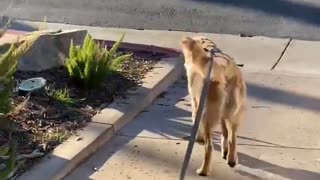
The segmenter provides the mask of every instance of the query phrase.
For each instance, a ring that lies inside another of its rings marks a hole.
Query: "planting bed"
[[[167,53],[156,53],[140,50],[132,50],[121,48],[119,52],[124,53],[133,53],[132,59],[124,63],[121,71],[106,78],[101,87],[87,92],[77,86],[70,79],[66,67],[60,67],[40,72],[25,72],[17,71],[14,77],[17,85],[24,80],[35,77],[44,77],[47,81],[48,91],[65,89],[69,90],[70,95],[70,99],[56,98],[53,96],[49,96],[44,92],[40,92],[32,94],[28,102],[23,110],[19,114],[12,118],[14,122],[12,127],[13,131],[10,133],[0,129],[0,144],[7,144],[9,140],[9,135],[17,141],[17,154],[29,154],[37,149],[45,154],[49,152],[73,134],[75,130],[80,129],[100,110],[108,106],[116,98],[120,96],[125,98],[125,91],[133,88],[137,88],[140,85],[145,74],[152,69],[155,63],[163,58],[169,57]],[[15,90],[13,99],[15,104],[21,103],[26,98],[20,95]],[[29,158],[22,167],[29,167],[34,162]]]

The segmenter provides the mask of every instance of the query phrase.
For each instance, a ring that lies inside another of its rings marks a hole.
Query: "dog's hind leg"
[[[202,118],[202,125],[204,140],[204,158],[201,167],[197,170],[197,174],[201,175],[202,176],[206,176],[210,174],[211,168],[212,150],[213,150],[212,141],[212,130],[215,128],[219,121],[220,115],[219,111],[212,111],[211,109],[209,110],[205,110],[205,111]],[[212,112],[207,112],[210,111]]]
[[[226,119],[222,119],[221,122],[221,149],[222,157],[223,159],[227,159],[228,149],[228,131],[226,123],[227,120]]]
[[[228,149],[227,160],[227,164],[231,167],[235,167],[238,162],[237,151],[237,135],[238,127],[240,123],[244,117],[245,109],[244,105],[240,110],[232,119],[228,119],[226,122],[228,133]]]

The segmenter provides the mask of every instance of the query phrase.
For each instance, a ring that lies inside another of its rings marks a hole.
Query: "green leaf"
[[[12,140],[10,145],[10,149],[8,153],[9,153],[9,158],[6,162],[6,168],[5,170],[0,172],[0,179],[7,179],[10,174],[14,169],[16,165],[16,142]]]
[[[16,163],[16,151],[17,147],[16,146],[16,142],[13,140],[11,140],[10,152],[9,153],[8,167],[11,172],[14,168]]]
[[[74,44],[73,39],[72,39],[70,43],[69,53],[69,57],[72,58],[78,57],[77,56],[77,50]]]
[[[84,72],[84,82],[87,87],[89,83],[89,80],[90,82],[92,75],[91,77],[91,73],[93,69],[92,70],[93,62],[93,57],[91,56],[89,56],[86,62]]]
[[[113,60],[112,61],[110,68],[115,71],[121,70],[120,69],[123,63],[129,60],[132,56],[132,54],[126,54],[121,56],[120,56],[116,58]]]
[[[124,38],[125,34],[126,33],[123,33],[119,40],[115,43],[109,51],[111,57],[115,56],[114,55],[118,50]]]
[[[0,148],[0,155],[3,156],[7,155],[9,151],[9,146],[3,146],[1,147]]]
[[[16,49],[16,47],[13,43],[10,48],[4,55],[0,57],[0,76],[6,76],[6,75],[8,71],[8,69],[11,69],[13,65],[14,65],[16,60],[14,56],[13,55],[13,54]]]
[[[89,34],[87,33],[84,40],[82,49],[84,49],[84,50],[88,49],[88,47],[90,43],[91,38]]]
[[[10,173],[11,172],[7,169],[1,172],[0,173],[0,178],[1,180],[5,180],[9,178],[8,177]]]

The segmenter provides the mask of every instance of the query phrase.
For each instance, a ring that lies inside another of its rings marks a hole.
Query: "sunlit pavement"
[[[238,135],[238,148],[239,164],[234,168],[229,168],[220,155],[219,127],[216,132],[213,140],[214,146],[214,157],[212,163],[212,173],[210,177],[198,177],[195,172],[201,163],[204,149],[199,145],[195,145],[186,179],[194,180],[201,179],[237,180],[246,179],[280,179],[309,180],[320,179],[320,123],[319,119],[320,101],[320,79],[294,76],[286,76],[270,74],[246,73],[245,77],[248,85],[248,114]],[[89,159],[72,172],[66,179],[70,180],[91,179],[104,180],[113,179],[117,180],[128,179],[138,180],[142,179],[169,180],[177,180],[188,142],[181,138],[189,134],[191,128],[190,105],[187,93],[186,80],[181,79],[149,108],[119,132],[110,142],[105,145]]]

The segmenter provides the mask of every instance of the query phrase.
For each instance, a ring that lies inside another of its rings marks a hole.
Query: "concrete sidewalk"
[[[195,145],[186,180],[209,179],[226,180],[259,179],[282,180],[286,179],[301,180],[311,180],[320,179],[320,132],[319,114],[320,106],[320,78],[313,78],[293,77],[274,74],[245,73],[248,85],[248,105],[249,109],[247,117],[238,135],[239,157],[240,164],[233,169],[229,168],[226,163],[221,157],[219,150],[219,130],[215,133],[214,144],[213,172],[210,177],[204,178],[196,175],[195,170],[200,166],[203,155],[203,146]],[[68,176],[67,180],[89,179],[102,180],[106,179],[123,180],[127,179],[138,180],[142,179],[167,180],[177,180],[188,142],[181,139],[190,132],[191,124],[189,98],[187,94],[186,81],[181,79],[162,97],[157,100],[153,105],[124,128],[107,144]]]
[[[133,43],[160,46],[168,48],[180,49],[179,42],[183,36],[188,36],[203,35],[208,37],[215,41],[223,50],[231,55],[239,63],[243,63],[244,67],[243,70],[248,72],[277,71],[282,74],[298,73],[310,76],[320,76],[320,63],[319,59],[320,51],[320,42],[316,41],[303,41],[292,39],[281,39],[258,36],[254,37],[240,37],[235,35],[231,35],[207,33],[197,33],[174,31],[141,30],[114,28],[107,28],[88,26],[82,26],[66,24],[52,23],[47,23],[46,26],[49,29],[86,29],[94,38],[117,41],[124,31],[126,34],[124,41],[129,43]],[[43,26],[42,22],[36,22],[16,20],[11,27],[18,29],[24,29],[20,27],[37,30],[39,26]]]

